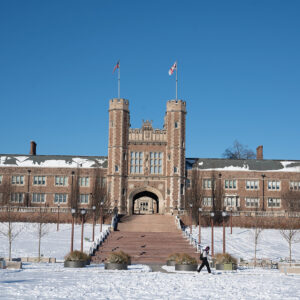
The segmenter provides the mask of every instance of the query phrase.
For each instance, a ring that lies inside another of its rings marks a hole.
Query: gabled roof
[[[60,155],[31,155],[9,154],[0,154],[0,167],[39,167],[62,168],[75,168],[79,167],[84,168],[107,168],[107,157],[103,156],[82,156]]]

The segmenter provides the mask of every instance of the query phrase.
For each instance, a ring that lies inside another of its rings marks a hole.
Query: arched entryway
[[[164,201],[162,195],[159,190],[156,189],[148,186],[147,187],[143,187],[136,189],[130,193],[127,201],[128,201],[127,205],[129,214],[163,214],[164,212]]]
[[[133,207],[132,214],[154,214],[159,212],[159,201],[157,195],[151,192],[147,191],[143,191],[138,193],[133,196]]]

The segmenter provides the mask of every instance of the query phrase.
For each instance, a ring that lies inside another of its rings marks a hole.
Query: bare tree
[[[245,145],[241,144],[238,140],[235,140],[232,146],[227,148],[224,152],[223,155],[224,158],[233,159],[254,159],[256,156],[253,150],[249,149],[247,145]]]
[[[280,230],[280,233],[283,238],[288,242],[289,248],[289,261],[291,265],[292,257],[292,244],[300,242],[300,230],[292,227],[294,226],[290,224],[289,224],[289,228]],[[288,223],[292,223],[289,221],[288,221]]]
[[[37,226],[38,247],[38,260],[40,263],[41,253],[41,245],[42,239],[47,233],[48,235],[49,230],[47,222],[47,213],[45,208],[40,207],[39,212]]]
[[[257,261],[257,247],[261,237],[263,230],[263,223],[262,218],[258,216],[257,212],[256,210],[255,215],[253,218],[254,221],[252,231],[251,231],[254,243],[254,267],[256,267]]]
[[[193,221],[199,220],[198,219],[198,210],[201,206],[202,208],[203,196],[202,179],[201,172],[198,171],[197,168],[193,168],[190,173],[188,186],[186,190],[186,194],[185,209],[190,212],[190,204],[192,204],[192,215]]]
[[[288,213],[285,220],[285,228],[281,229],[280,232],[281,236],[288,242],[289,248],[289,260],[291,264],[292,258],[292,245],[296,243],[300,242],[300,229],[299,231],[300,223],[298,219],[299,218],[294,218]],[[283,194],[282,195],[282,200],[283,200],[287,210],[289,212],[300,211],[299,195],[297,195],[297,192],[293,191],[289,191]]]
[[[101,169],[97,168],[94,171],[93,183],[92,187],[92,200],[90,206],[95,206],[96,208],[96,218],[99,218],[100,214],[101,209],[102,211],[102,217],[105,217],[108,212],[109,212],[110,204],[107,194],[107,190],[106,179],[103,175]]]
[[[11,196],[13,192],[13,188],[10,182],[11,181],[6,180],[1,184],[2,200],[2,207],[5,211],[4,215],[0,229],[0,234],[7,238],[8,242],[8,251],[9,259],[10,261],[12,257],[11,252],[12,254],[12,244],[13,242],[21,232],[23,230],[23,226],[17,226],[19,225],[12,221],[14,221],[14,217],[11,204]]]

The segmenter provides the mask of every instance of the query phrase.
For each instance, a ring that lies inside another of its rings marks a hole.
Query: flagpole
[[[118,97],[120,100],[120,61],[119,61],[118,76]]]
[[[177,71],[178,67],[178,63],[176,60],[176,100],[178,100],[178,78]]]

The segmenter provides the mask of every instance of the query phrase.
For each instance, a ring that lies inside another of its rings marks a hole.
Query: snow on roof
[[[223,159],[219,159],[197,158],[199,159],[193,158],[195,159],[187,159],[187,167],[196,166],[201,170],[207,170],[230,171],[253,171],[276,172],[300,172],[300,161],[293,161],[271,160],[257,160],[253,159],[245,160]]]
[[[96,168],[98,167],[107,168],[107,157],[97,156],[84,156],[50,155],[14,155],[4,154],[0,156],[0,167],[34,167],[57,168],[75,168],[79,167],[84,168]]]

